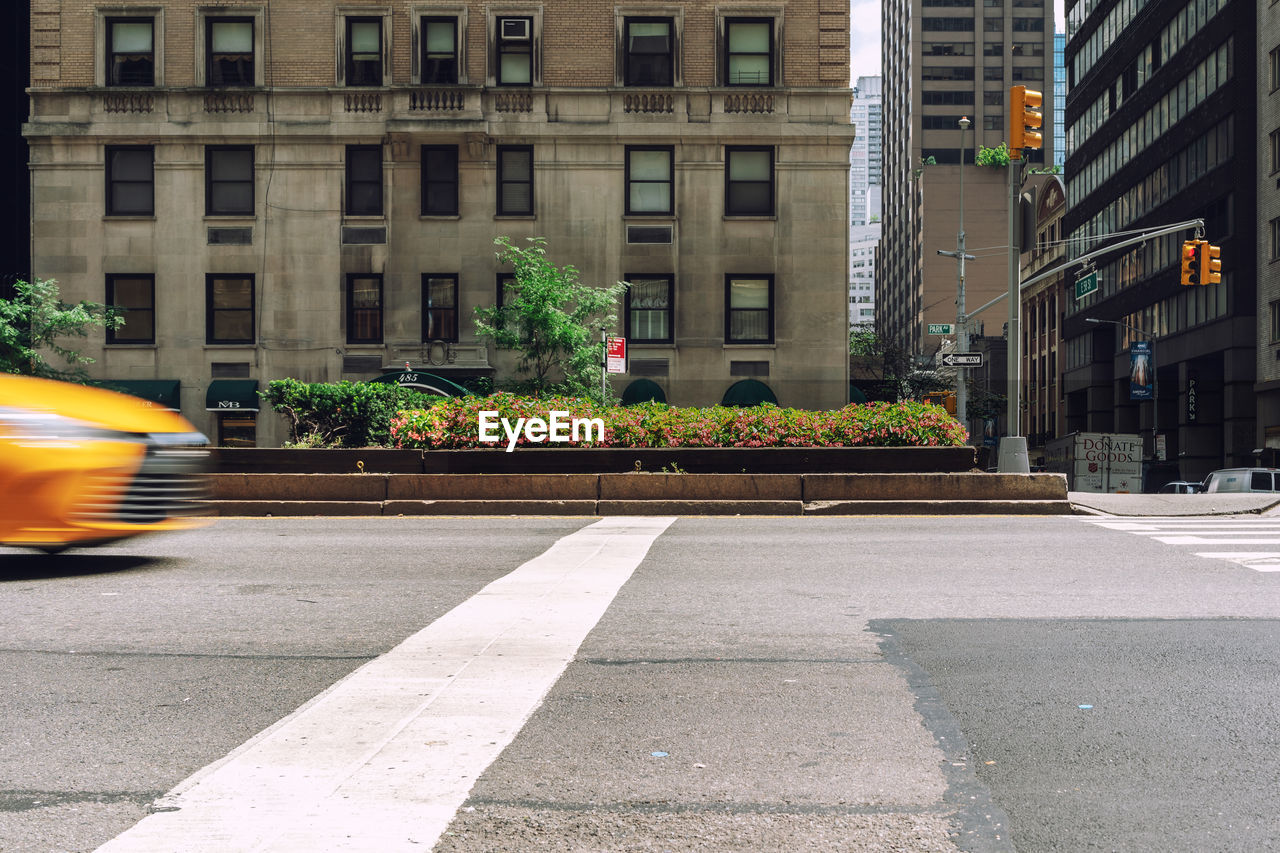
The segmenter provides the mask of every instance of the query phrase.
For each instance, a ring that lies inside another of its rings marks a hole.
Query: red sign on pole
[[[626,373],[626,338],[616,337],[607,337],[606,362],[606,369],[608,373]]]

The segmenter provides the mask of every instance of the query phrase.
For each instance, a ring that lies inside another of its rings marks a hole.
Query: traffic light
[[[948,414],[954,417],[957,411],[956,391],[938,391],[936,392],[928,392],[922,395],[924,402],[943,407]]]
[[[1200,283],[1205,285],[1221,283],[1221,261],[1219,260],[1221,252],[1220,247],[1208,244],[1207,241],[1201,241],[1200,264]]]
[[[1028,148],[1040,149],[1042,145],[1042,136],[1038,129],[1042,126],[1042,115],[1039,109],[1044,99],[1041,92],[1030,90],[1020,84],[1010,88],[1009,117],[1010,138],[1009,145],[1011,159],[1021,159],[1021,149]]]
[[[1201,283],[1201,241],[1193,239],[1182,242],[1180,280],[1181,285],[1197,285]]]

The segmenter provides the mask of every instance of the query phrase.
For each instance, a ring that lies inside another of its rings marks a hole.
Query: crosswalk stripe
[[[1170,545],[1216,545],[1221,546],[1280,545],[1280,537],[1268,534],[1280,534],[1280,522],[1269,519],[1244,519],[1195,516],[1169,517],[1145,517],[1141,519],[1085,518],[1079,519],[1094,526],[1128,533]],[[1193,553],[1203,558],[1226,560],[1259,572],[1280,572],[1280,551],[1242,551],[1198,551]]]
[[[158,810],[99,849],[100,853],[231,853],[235,851],[430,851],[480,775],[521,730],[658,536],[675,520],[669,517],[609,517],[558,540],[549,550],[501,578],[379,658],[369,662],[227,756],[193,775],[160,801]]]

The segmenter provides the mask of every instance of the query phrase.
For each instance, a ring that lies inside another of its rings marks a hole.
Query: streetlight
[[[957,330],[956,353],[967,353],[969,348],[965,295],[965,261],[977,259],[965,253],[965,235],[963,223],[964,200],[963,177],[965,133],[972,123],[967,116],[962,116],[958,122],[961,134],[961,155],[959,169],[959,223],[956,252],[937,250],[938,255],[956,257],[958,286],[956,324]],[[960,423],[968,430],[967,406],[967,388],[965,380],[965,368],[956,366],[956,416]]]
[[[1153,353],[1152,360],[1152,401],[1153,405],[1152,420],[1152,458],[1157,459],[1158,423],[1158,371],[1155,366]],[[1154,341],[1156,336],[1148,333],[1141,329],[1120,321],[1095,318],[1084,318],[1086,323],[1097,324],[1106,324],[1118,326],[1140,335],[1147,340]]]

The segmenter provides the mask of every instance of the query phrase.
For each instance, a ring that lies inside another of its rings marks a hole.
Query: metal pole
[[[1011,437],[1020,436],[1020,405],[1021,343],[1019,326],[1020,310],[1020,248],[1016,244],[1016,218],[1018,203],[1018,179],[1021,173],[1021,159],[1011,159],[1009,164],[1008,259],[1009,304],[1007,342],[1008,363],[1007,372],[1009,386],[1007,397],[1007,435]]]
[[[971,123],[967,116],[962,116],[959,121],[961,140],[961,157],[959,169],[959,223],[957,241],[958,283],[957,310],[957,353],[967,353],[969,349],[969,337],[967,323],[965,293],[965,265],[966,253],[964,223],[964,195],[965,135]],[[961,425],[968,431],[969,427],[967,412],[967,368],[956,366],[956,415]]]
[[[601,332],[602,352],[601,360],[602,374],[602,390],[601,403],[602,407],[607,405],[607,382],[608,378],[607,367],[607,335],[606,328],[602,326]]]

